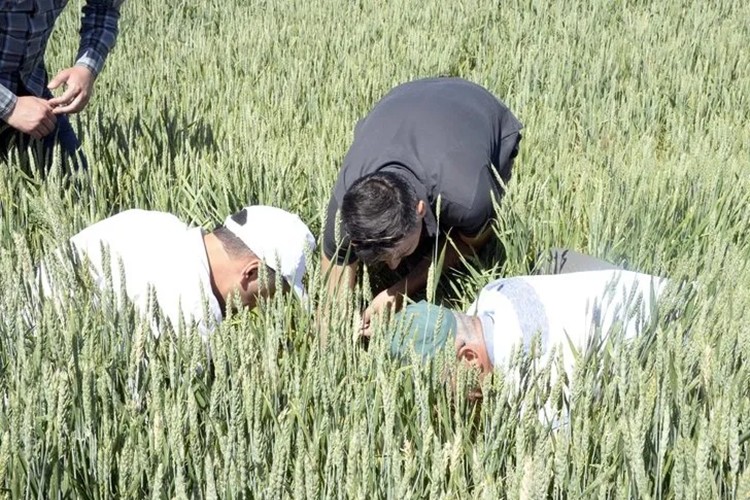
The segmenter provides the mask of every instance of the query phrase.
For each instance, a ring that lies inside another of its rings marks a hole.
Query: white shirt
[[[107,274],[111,275],[112,289],[119,301],[124,284],[127,297],[143,315],[150,315],[149,294],[153,290],[158,306],[176,331],[181,318],[188,327],[195,323],[203,336],[222,319],[222,312],[218,301],[212,292],[209,266],[201,228],[190,228],[173,215],[161,212],[140,210],[128,210],[89,226],[71,238],[70,242],[80,258],[82,265],[88,265],[90,274],[99,288],[103,290],[107,287]],[[60,285],[50,287],[46,273],[42,267],[42,284],[48,294]],[[106,261],[102,249],[109,250],[109,273],[105,269]],[[156,335],[161,330],[160,326],[152,323]],[[206,302],[208,306],[208,317],[203,313]]]
[[[519,345],[528,348],[535,334],[540,333],[542,344],[542,362],[546,362],[546,355],[553,345],[559,346],[563,357],[563,364],[568,374],[572,373],[574,361],[571,345],[580,352],[584,351],[593,332],[598,329],[604,338],[616,322],[620,322],[626,339],[639,334],[649,321],[654,299],[662,292],[667,280],[650,275],[627,271],[602,270],[553,275],[529,276],[501,279],[486,285],[468,310],[468,314],[477,315],[482,323],[484,336],[491,362],[495,368],[506,365],[510,356]]]

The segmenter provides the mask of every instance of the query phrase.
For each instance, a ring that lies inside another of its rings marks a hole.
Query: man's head
[[[377,262],[385,262],[391,269],[395,269],[403,258],[413,253],[418,246],[422,228],[422,221],[427,208],[424,201],[419,199],[414,189],[404,177],[395,172],[377,172],[358,179],[349,189],[343,199],[341,206],[341,216],[344,229],[358,258],[368,265]]]
[[[264,206],[249,206],[227,218],[224,224],[210,234],[220,246],[224,254],[218,256],[210,250],[216,246],[207,244],[212,275],[218,293],[225,302],[232,293],[237,293],[243,306],[254,308],[259,297],[271,296],[275,291],[275,275],[279,273],[285,290],[291,288],[300,299],[307,300],[302,280],[306,270],[305,253],[315,249],[315,240],[306,225],[295,215],[274,207]],[[261,277],[266,271],[266,279],[262,282]]]
[[[397,331],[391,343],[391,352],[394,357],[403,359],[412,349],[425,360],[440,351],[452,339],[458,360],[477,368],[482,376],[492,371],[492,365],[484,338],[482,324],[478,317],[467,315],[423,301],[409,305],[393,317]]]
[[[228,286],[219,287],[222,302],[227,303],[232,293],[237,293],[241,306],[252,308],[256,307],[258,298],[272,296],[275,292],[276,275],[272,268],[268,266],[233,233],[224,226],[217,228],[211,233],[220,243],[228,258],[226,265],[222,267],[223,275],[229,278],[223,282]],[[264,271],[266,274],[263,286],[261,286],[261,275]]]

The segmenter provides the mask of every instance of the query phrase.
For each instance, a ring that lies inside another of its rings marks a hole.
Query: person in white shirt
[[[204,336],[223,319],[231,296],[235,294],[242,306],[254,308],[261,296],[274,294],[275,273],[280,273],[285,288],[291,288],[302,300],[306,298],[302,280],[306,270],[305,255],[315,249],[315,241],[310,231],[297,215],[270,206],[249,206],[228,217],[223,225],[210,232],[185,224],[172,214],[154,211],[128,210],[91,225],[70,239],[73,259],[79,267],[86,266],[95,284],[103,291],[110,286],[120,302],[123,290],[139,312],[151,319],[156,335],[163,329],[163,325],[155,323],[155,307],[159,308],[174,330],[178,330],[182,321],[187,326],[195,325]],[[39,272],[42,288],[46,296],[55,296],[63,292],[74,293],[52,275],[52,266],[42,264]],[[266,266],[267,275],[261,286],[262,266]],[[56,252],[58,259],[64,252]]]
[[[595,259],[566,251],[557,255],[555,266],[569,258],[571,265],[566,269],[555,269],[562,274],[523,276],[499,279],[485,286],[465,314],[425,302],[413,303],[393,317],[398,329],[391,342],[391,355],[404,359],[412,349],[424,358],[432,356],[447,344],[453,341],[458,359],[478,368],[481,376],[507,366],[512,354],[520,347],[528,351],[536,334],[540,337],[543,363],[554,345],[559,349],[563,358],[563,366],[568,375],[572,374],[575,358],[573,350],[584,352],[595,331],[605,338],[617,324],[626,340],[642,332],[650,323],[656,300],[663,292],[668,280],[659,277],[620,269]]]

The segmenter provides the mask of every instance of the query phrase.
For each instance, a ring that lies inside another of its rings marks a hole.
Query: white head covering
[[[259,258],[274,271],[280,273],[301,300],[306,301],[306,292],[302,281],[306,271],[305,252],[315,250],[315,239],[306,224],[296,215],[275,207],[257,205],[247,207],[225,219],[224,226],[235,235]]]

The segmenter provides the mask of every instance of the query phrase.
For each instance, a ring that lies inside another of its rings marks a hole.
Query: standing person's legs
[[[603,270],[624,270],[624,268],[615,265],[606,261],[585,255],[569,249],[554,248],[543,254],[538,259],[535,267],[534,274],[561,274],[586,271]]]

